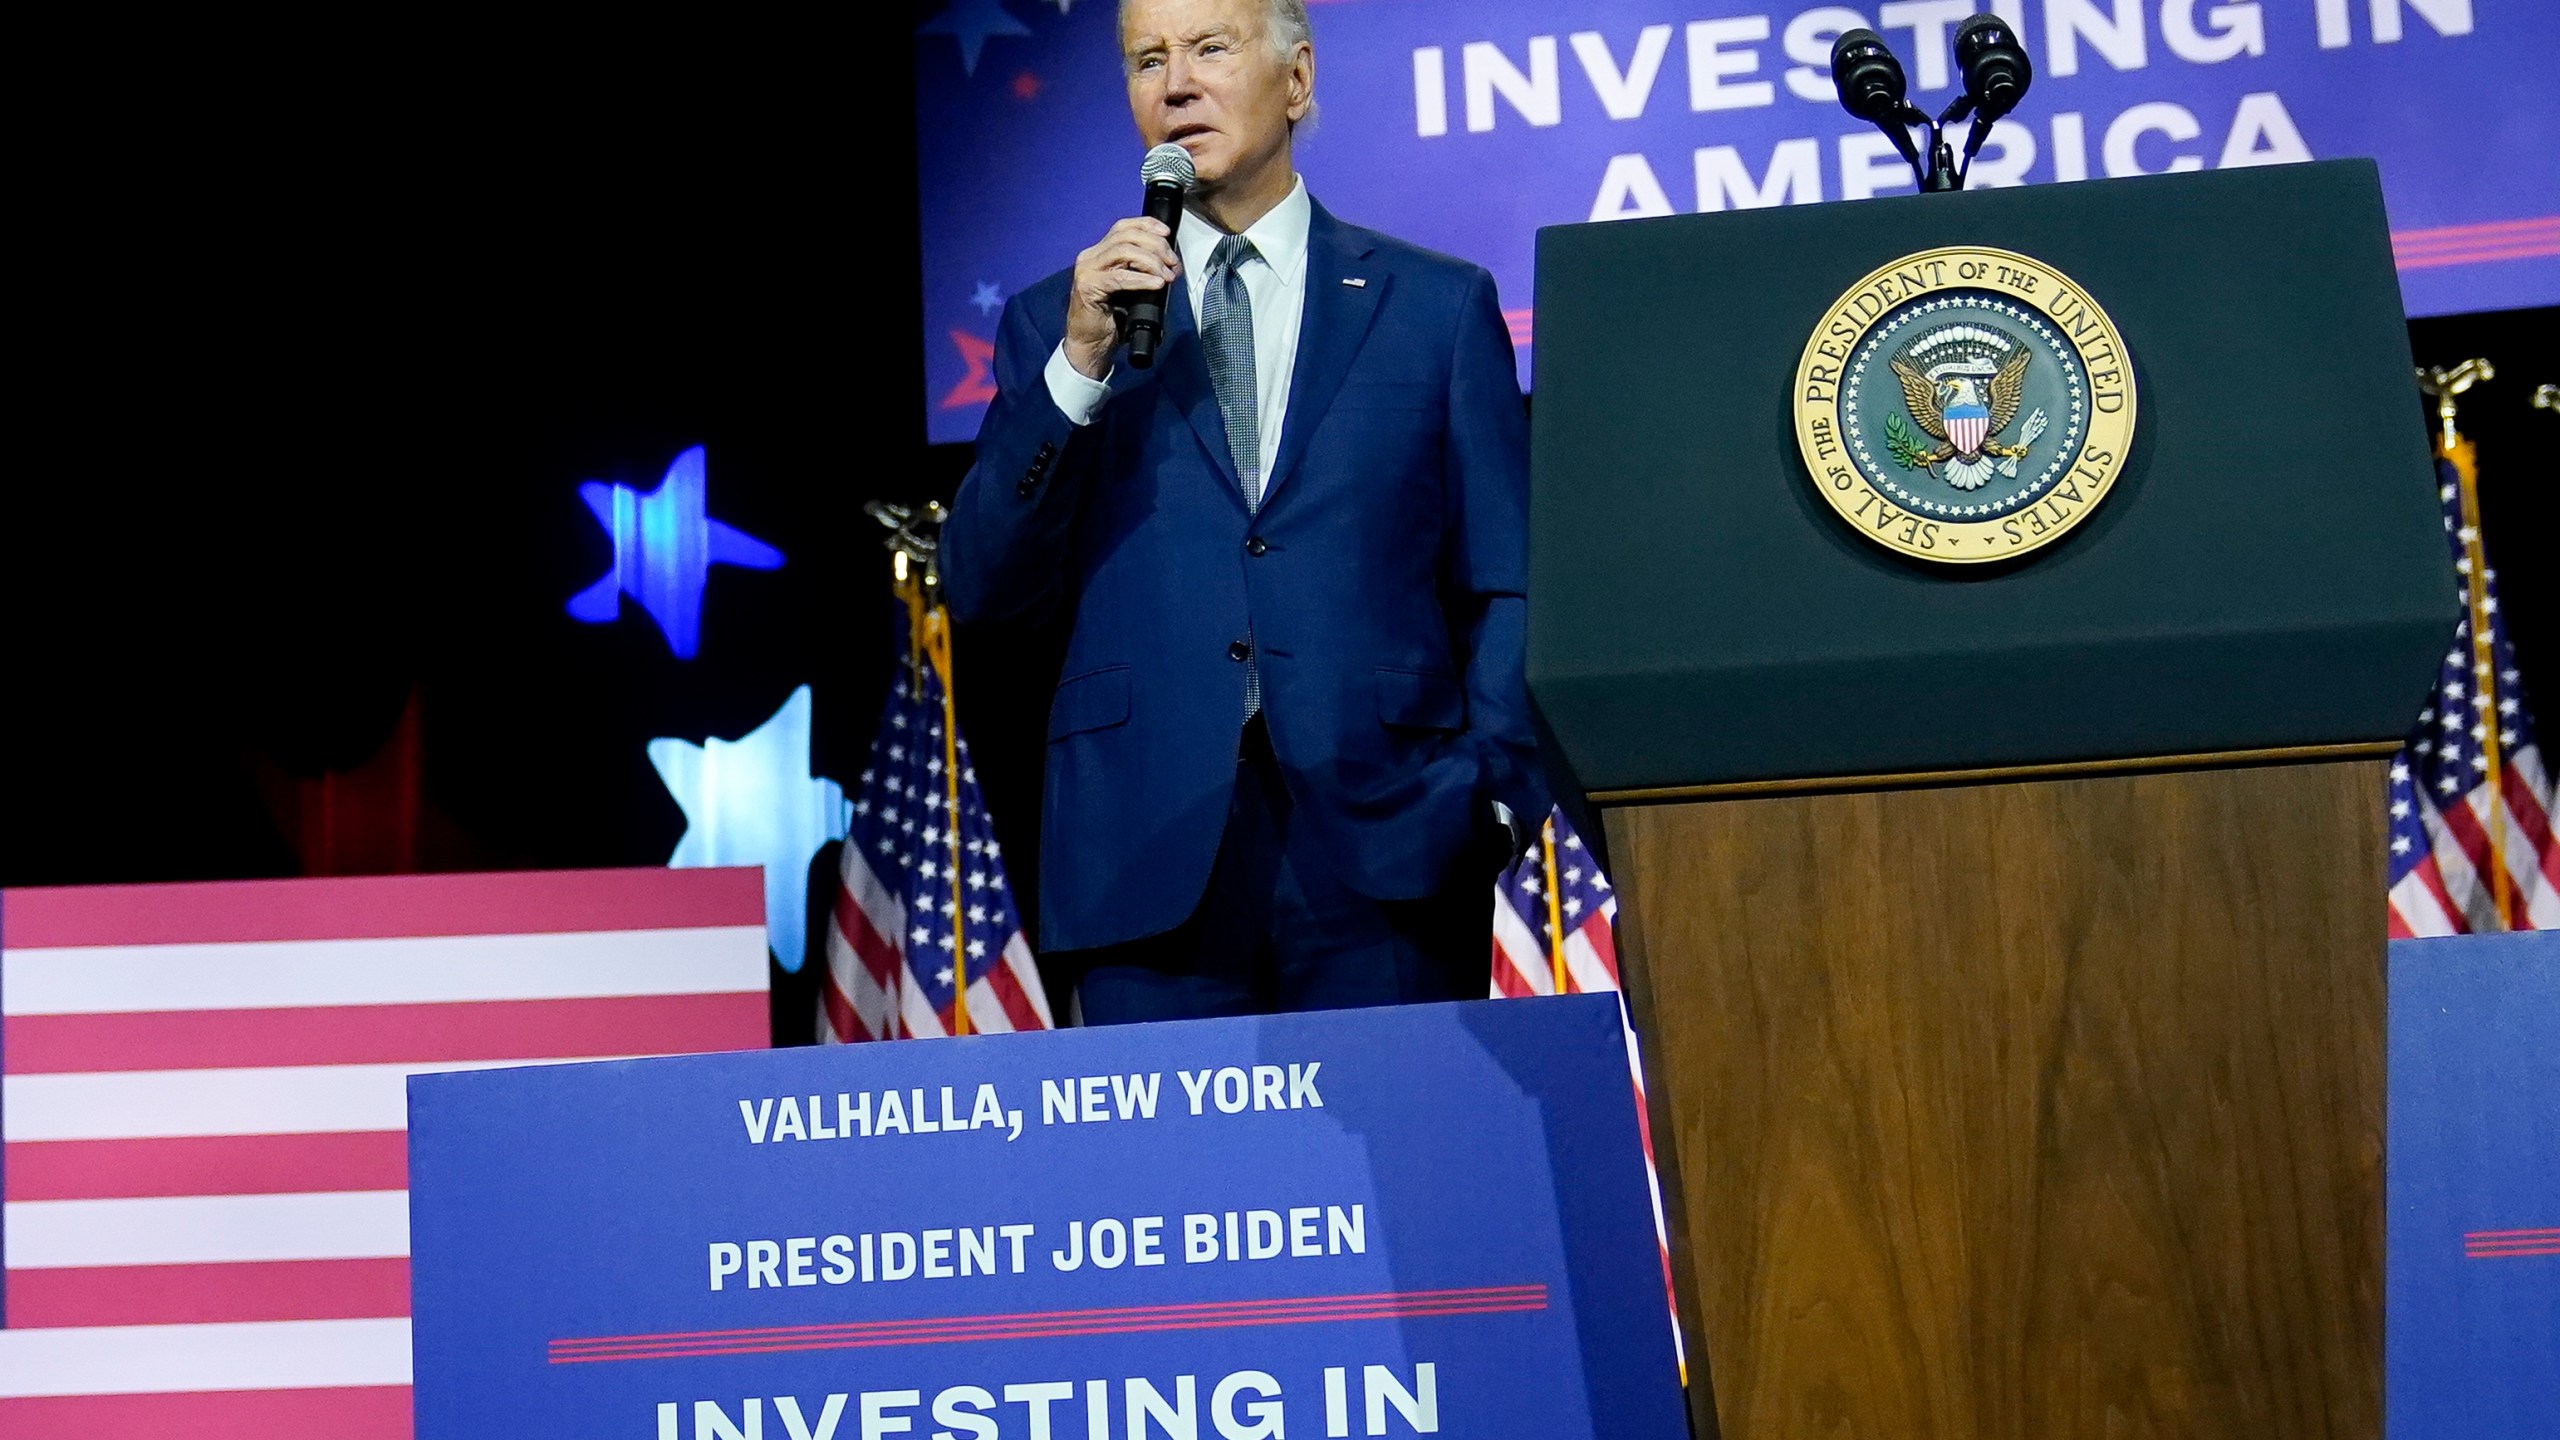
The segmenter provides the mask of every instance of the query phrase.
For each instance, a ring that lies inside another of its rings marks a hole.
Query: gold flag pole
[[[1556,854],[1554,818],[1550,816],[1542,827],[1541,837],[1548,918],[1548,934],[1553,972],[1554,993],[1560,996],[1568,993],[1568,969],[1564,947]]]
[[[909,682],[919,694],[929,666],[941,691],[945,825],[948,875],[952,893],[949,912],[955,990],[951,1031],[954,1036],[971,1034],[963,861],[963,812],[949,615],[939,598],[938,536],[949,512],[936,501],[918,508],[875,501],[865,504],[865,512],[893,533],[883,543],[891,551],[894,591],[906,606],[910,623]]]
[[[2462,521],[2456,537],[2462,545],[2475,673],[2475,704],[2480,720],[2475,732],[2490,792],[2485,816],[2481,816],[2487,839],[2493,905],[2499,930],[2511,929],[2512,881],[2506,864],[2505,808],[2492,616],[2489,606],[2487,557],[2482,539],[2474,447],[2457,429],[2457,399],[2476,384],[2495,378],[2495,369],[2486,359],[2472,359],[2449,368],[2420,369],[2418,375],[2421,391],[2434,399],[2439,425],[2436,450],[2455,470]]]

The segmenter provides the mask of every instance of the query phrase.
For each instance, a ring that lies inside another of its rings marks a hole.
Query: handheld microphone
[[[2027,92],[2033,78],[2032,64],[2015,34],[1998,15],[1987,13],[1973,16],[1957,26],[1953,41],[1954,54],[1974,116],[1964,151],[1968,164],[1984,142],[1994,124],[2015,109]]]
[[[1885,130],[1907,162],[1918,165],[1918,153],[1908,131],[1907,81],[1900,63],[1875,31],[1855,27],[1840,34],[1832,48],[1832,73],[1841,104],[1852,115],[1870,122]]]
[[[1171,231],[1179,231],[1184,197],[1196,178],[1191,154],[1179,144],[1169,142],[1152,147],[1142,163],[1141,174],[1145,189],[1143,215],[1164,224]],[[1127,292],[1122,308],[1123,329],[1132,364],[1142,369],[1151,368],[1162,336],[1167,290]]]

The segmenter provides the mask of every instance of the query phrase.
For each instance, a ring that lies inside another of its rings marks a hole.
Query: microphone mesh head
[[[1160,183],[1171,183],[1187,191],[1195,182],[1195,167],[1190,153],[1178,143],[1167,142],[1153,147],[1146,155],[1142,164],[1142,182],[1150,186]]]

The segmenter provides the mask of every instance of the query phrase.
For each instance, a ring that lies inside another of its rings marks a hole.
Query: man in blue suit
[[[1198,174],[1178,233],[1144,217],[1121,221],[1065,271],[1014,296],[999,325],[994,399],[942,540],[947,603],[962,621],[1066,613],[1073,628],[1049,720],[1040,884],[1042,948],[1080,979],[1078,1007],[1091,1024],[1433,1000],[1486,993],[1492,877],[1511,851],[1497,815],[1535,821],[1547,812],[1524,684],[1526,419],[1506,323],[1485,270],[1336,220],[1309,196],[1292,163],[1292,132],[1313,112],[1313,55],[1304,0],[1125,0],[1119,17],[1132,111],[1145,144],[1181,143]],[[1151,370],[1115,362],[1117,297],[1167,290],[1164,340]]]

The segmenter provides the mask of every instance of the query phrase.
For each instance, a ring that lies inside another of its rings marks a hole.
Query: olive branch
[[[1921,468],[1920,461],[1926,453],[1911,429],[1899,414],[1890,414],[1886,426],[1886,443],[1890,457],[1904,470]]]

